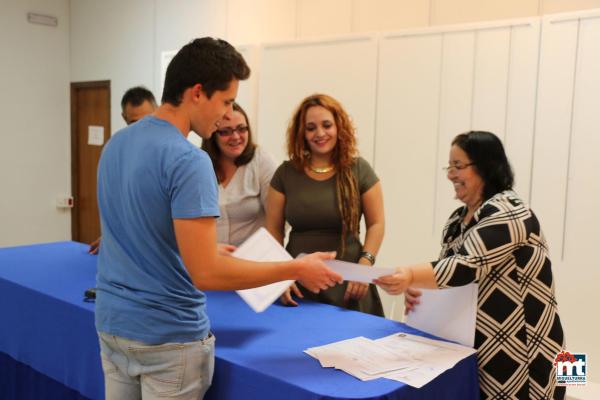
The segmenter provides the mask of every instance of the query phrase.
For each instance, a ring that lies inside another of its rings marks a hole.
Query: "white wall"
[[[66,239],[70,238],[70,212],[55,209],[56,197],[70,193],[70,170],[69,81],[111,80],[111,124],[113,131],[123,127],[119,106],[121,94],[132,85],[144,84],[160,98],[161,79],[159,59],[162,51],[176,49],[192,38],[207,35],[222,37],[247,49],[245,45],[346,34],[381,31],[537,15],[554,12],[600,7],[600,0],[511,0],[505,2],[473,0],[179,0],[175,2],[168,0],[58,0],[50,2],[42,0],[0,0],[0,43],[5,54],[0,61],[3,121],[0,139],[0,174],[3,194],[0,198],[0,246]],[[32,25],[24,20],[27,11],[44,12],[59,18],[58,29]],[[241,100],[255,99],[259,71],[255,68],[251,81],[245,83],[240,92]],[[21,89],[38,82],[35,97]],[[249,107],[251,119],[257,120],[258,110],[253,103]],[[260,65],[260,55],[253,53],[253,65]]]
[[[71,220],[69,211],[56,208],[57,197],[70,194],[70,130],[69,75],[69,0],[20,2],[8,0],[0,0],[0,48],[2,52],[0,59],[0,115],[2,122],[0,129],[0,247],[27,243],[57,241],[70,239]],[[27,23],[27,11],[51,15],[58,18],[58,28]]]
[[[240,99],[249,110],[255,124],[269,114],[259,107],[258,98],[268,77],[261,77],[263,43],[339,39],[339,35],[362,35],[384,30],[390,34],[372,34],[379,41],[377,81],[387,80],[388,86],[378,85],[373,102],[376,109],[374,151],[374,164],[384,183],[388,230],[380,261],[396,260],[389,241],[400,240],[405,250],[400,261],[415,261],[436,254],[440,223],[455,204],[439,168],[447,156],[447,142],[454,133],[471,128],[489,128],[501,134],[517,172],[517,189],[534,204],[552,249],[560,308],[571,350],[600,354],[593,335],[597,325],[585,315],[586,306],[600,303],[594,283],[600,281],[593,251],[597,240],[594,229],[600,220],[594,200],[600,192],[596,171],[600,166],[594,152],[598,147],[598,45],[600,37],[596,20],[585,13],[567,17],[546,16],[540,24],[478,23],[457,28],[446,24],[535,16],[555,12],[600,7],[600,0],[512,0],[501,2],[489,0],[282,0],[111,0],[31,1],[0,0],[0,48],[11,57],[0,58],[3,123],[0,133],[0,246],[70,239],[70,213],[55,208],[56,197],[70,192],[69,81],[111,80],[112,130],[123,127],[118,103],[125,88],[143,83],[160,97],[160,55],[164,51],[176,49],[194,37],[209,35],[222,37],[238,45],[253,67],[253,78],[240,89]],[[59,18],[58,29],[28,24],[24,18],[27,11],[46,12]],[[387,170],[386,161],[399,160],[397,148],[402,156],[399,169]],[[413,207],[407,213],[395,207],[397,198]],[[259,140],[265,144],[272,132],[258,129]],[[581,292],[588,300],[581,305]],[[395,79],[402,74],[413,79]]]
[[[209,35],[223,38],[238,46],[244,47],[263,43],[315,38],[345,34],[396,30],[406,28],[531,16],[549,12],[600,7],[600,0],[513,0],[505,2],[472,0],[229,0],[126,0],[71,0],[71,80],[76,81],[111,79],[112,124],[113,132],[124,126],[118,107],[122,93],[129,87],[140,84],[150,88],[159,99],[162,87],[160,65],[160,56],[163,51],[176,50],[193,38]],[[256,121],[257,110],[250,110],[249,115]]]
[[[338,99],[352,116],[357,133],[358,148],[362,156],[371,163],[373,162],[374,140],[375,100],[377,57],[377,41],[365,35],[329,41],[297,41],[264,46],[261,53],[260,76],[258,87],[258,115],[256,122],[260,135],[258,141],[279,163],[288,158],[285,143],[286,132],[290,118],[302,99],[314,93],[326,93]]]
[[[71,82],[111,80],[111,126],[114,132],[125,125],[121,117],[120,100],[122,95],[127,88],[137,85],[143,85],[153,90],[155,72],[158,64],[154,56],[156,21],[155,22],[155,5],[144,0],[131,0],[119,2],[118,6],[109,2],[89,0],[71,1],[71,33],[70,38],[71,60]]]
[[[595,334],[598,330],[598,323],[592,314],[600,303],[597,285],[600,280],[600,264],[596,256],[599,241],[596,228],[600,223],[600,211],[597,200],[600,193],[600,159],[597,154],[600,147],[600,77],[598,73],[600,66],[600,10],[588,12],[548,16],[543,19],[543,27],[536,120],[534,161],[531,202],[541,221],[551,247],[561,318],[566,329],[569,348],[576,352],[586,352],[596,359],[600,356],[600,347]],[[591,377],[597,381],[599,375],[591,369]]]
[[[384,242],[380,258],[383,263],[393,265],[401,254],[403,264],[435,259],[438,255],[441,231],[449,214],[459,205],[442,169],[447,163],[450,142],[455,135],[473,129],[494,131],[505,142],[517,177],[516,189],[527,201],[529,196],[529,179],[531,167],[539,37],[539,21],[526,19],[511,22],[471,25],[449,28],[434,28],[387,35],[380,42],[375,165],[384,185],[387,226],[386,238],[394,238]]]

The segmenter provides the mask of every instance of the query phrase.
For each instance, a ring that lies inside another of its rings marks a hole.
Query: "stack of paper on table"
[[[359,337],[345,340],[322,346],[306,349],[305,352],[320,361],[322,367],[332,367],[343,371],[365,381],[381,378],[385,378],[402,382],[414,387],[420,388],[446,370],[452,368],[456,363],[474,353],[474,349],[460,345],[403,333],[399,333],[375,340]]]
[[[261,262],[288,261],[293,259],[287,252],[268,232],[265,228],[260,228],[233,252],[233,256],[239,258],[248,260]],[[294,282],[290,280],[287,280],[252,289],[238,290],[237,292],[248,305],[256,312],[262,312],[281,296],[286,289]],[[367,267],[356,264],[335,260],[325,261],[329,268],[341,274],[344,280],[358,281],[363,282],[370,282],[375,278],[393,273],[393,269],[371,267]]]

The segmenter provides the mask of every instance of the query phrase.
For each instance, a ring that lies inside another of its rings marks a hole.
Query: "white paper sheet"
[[[253,234],[233,252],[233,256],[243,259],[262,262],[277,261],[288,261],[293,259],[287,252],[268,232],[265,228],[260,228]],[[286,289],[294,282],[289,280],[275,283],[252,289],[238,290],[237,292],[244,301],[256,312],[262,312],[281,296]]]
[[[393,352],[401,353],[412,360],[412,368],[385,373],[382,377],[402,382],[414,387],[419,388],[426,384],[445,371],[451,368],[461,360],[475,353],[474,349],[460,345],[404,333],[399,333],[375,340],[379,345]]]
[[[454,341],[466,346],[473,347],[474,343],[477,306],[478,284],[470,284],[465,286],[436,290],[422,290],[423,294],[420,299],[420,303],[407,315],[406,324],[417,329],[448,340]]]
[[[334,367],[354,376],[359,379],[365,381],[376,379],[381,377],[379,371],[395,371],[401,368],[410,361],[402,356],[398,357],[393,353],[378,344],[370,339],[363,337],[357,337],[345,340],[318,347],[312,348],[305,350],[306,353],[319,360],[322,367]]]
[[[392,268],[376,267],[369,267],[364,265],[353,263],[337,260],[328,260],[324,262],[328,267],[342,276],[344,280],[367,283],[372,283],[373,280],[383,276],[393,274],[396,270]]]
[[[422,367],[406,370],[394,371],[385,375],[385,379],[395,380],[416,388],[420,388],[445,371],[447,369],[436,367],[420,366]]]
[[[322,346],[309,348],[304,352],[320,361],[322,367],[333,367],[352,375],[358,379],[365,381],[381,378],[386,378],[402,382],[418,388],[429,382],[464,358],[476,353],[474,349],[460,345],[404,333],[398,333],[375,340],[359,337],[348,339]]]

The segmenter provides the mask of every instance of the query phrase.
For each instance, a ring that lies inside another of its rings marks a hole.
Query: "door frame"
[[[77,133],[77,117],[79,111],[77,107],[76,95],[78,90],[84,88],[105,88],[108,90],[109,116],[107,131],[110,139],[111,129],[111,89],[110,80],[103,80],[99,81],[71,82],[70,87],[71,119],[71,192],[74,199],[74,208],[76,212],[71,212],[71,235],[72,240],[79,237],[79,214],[76,208],[78,200],[75,195],[79,192],[78,148],[79,144]]]

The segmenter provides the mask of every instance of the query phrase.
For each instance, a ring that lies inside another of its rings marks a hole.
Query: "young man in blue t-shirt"
[[[99,333],[107,399],[166,398],[201,399],[211,383],[214,360],[214,342],[205,308],[206,299],[202,290],[231,290],[255,287],[282,280],[298,280],[307,288],[316,291],[335,285],[342,278],[327,268],[323,262],[334,254],[318,253],[286,263],[256,263],[222,255],[217,250],[215,217],[219,216],[217,183],[209,157],[186,140],[190,130],[208,139],[224,116],[230,116],[240,80],[247,79],[250,71],[241,55],[227,42],[210,38],[195,40],[182,48],[172,60],[167,70],[161,106],[151,115],[115,134],[105,147],[98,168],[98,197],[103,239],[98,262],[96,312],[96,326]]]

